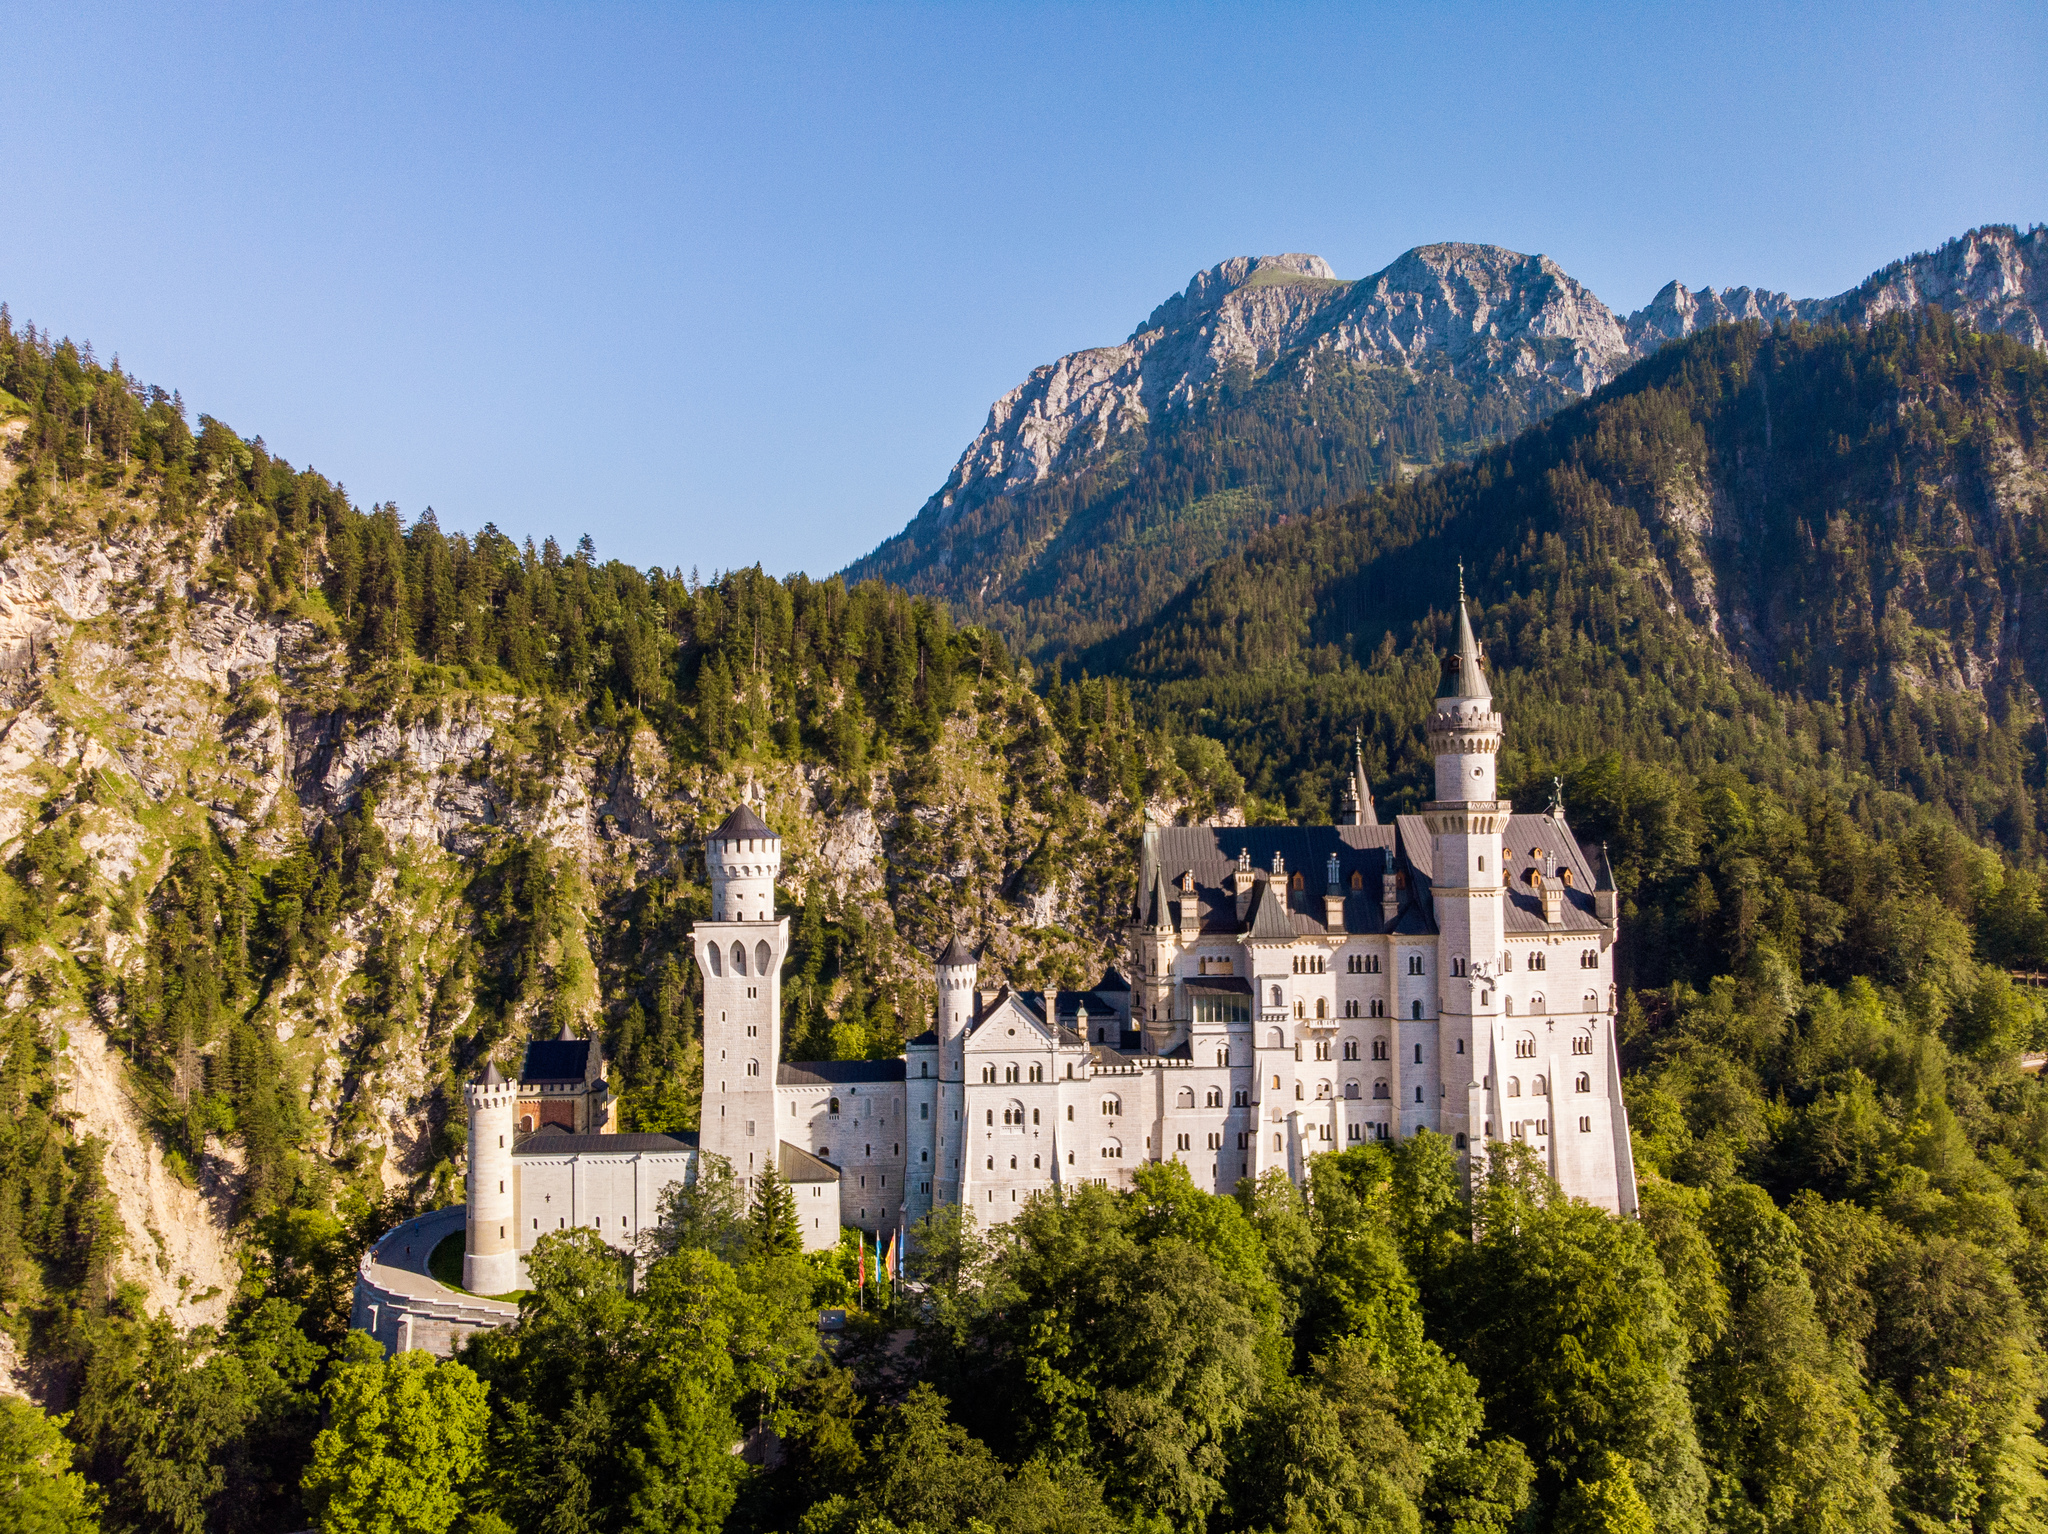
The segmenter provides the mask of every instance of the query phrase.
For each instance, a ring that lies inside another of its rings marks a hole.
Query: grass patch
[[[1352,280],[1312,276],[1276,266],[1260,268],[1242,286],[1246,288],[1299,286],[1323,289],[1343,288],[1351,285]]]
[[[428,1275],[446,1287],[459,1293],[470,1294],[462,1285],[465,1244],[465,1230],[457,1230],[442,1239],[428,1256],[427,1267]],[[521,1289],[502,1294],[481,1297],[512,1304],[520,1304],[530,1291]]]
[[[462,1290],[463,1262],[465,1251],[465,1230],[458,1229],[441,1240],[429,1255],[427,1267],[430,1276],[447,1287]]]

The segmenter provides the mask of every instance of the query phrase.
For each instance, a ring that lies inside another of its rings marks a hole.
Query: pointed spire
[[[1354,734],[1354,759],[1352,791],[1358,804],[1358,825],[1379,825],[1364,762],[1361,731]]]
[[[1490,691],[1481,666],[1480,650],[1470,624],[1466,605],[1462,561],[1459,566],[1458,627],[1455,657],[1447,657],[1438,696],[1466,699],[1490,699]]]

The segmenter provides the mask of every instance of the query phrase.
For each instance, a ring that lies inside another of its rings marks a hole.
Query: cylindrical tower
[[[469,1122],[467,1215],[463,1286],[471,1292],[492,1297],[520,1289],[517,1248],[517,1212],[514,1193],[512,1152],[517,1089],[492,1062],[481,1077],[464,1089]]]
[[[938,1018],[937,1027],[941,1049],[941,1079],[960,1080],[962,1067],[961,1048],[966,1029],[973,1020],[978,958],[957,934],[952,939],[937,961]]]
[[[712,920],[718,922],[769,922],[774,920],[774,887],[779,874],[780,838],[751,808],[743,805],[732,813],[707,843],[707,868],[712,888]]]

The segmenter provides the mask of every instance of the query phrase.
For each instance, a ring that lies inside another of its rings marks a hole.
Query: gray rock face
[[[1233,367],[1260,373],[1291,359],[1311,367],[1323,354],[1359,365],[1414,369],[1439,362],[1514,387],[1542,377],[1580,394],[1599,387],[1643,355],[1702,327],[1730,321],[1838,318],[1859,325],[1918,304],[1936,304],[1975,329],[2002,332],[2038,348],[2048,341],[2048,227],[1988,226],[1876,273],[1855,289],[1828,299],[1805,299],[1749,287],[1693,291],[1674,281],[1625,320],[1548,258],[1481,244],[1445,243],[1417,247],[1365,280],[1340,281],[1322,258],[1304,253],[1234,258],[1202,271],[1118,345],[1079,351],[1042,366],[998,400],[932,502],[943,527],[969,507],[1079,469],[1162,412],[1188,407]]]

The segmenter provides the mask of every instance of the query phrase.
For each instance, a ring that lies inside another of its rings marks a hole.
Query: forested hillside
[[[1233,259],[1198,275],[1118,345],[1091,348],[1040,367],[994,404],[986,424],[909,526],[848,569],[945,601],[964,619],[990,627],[1034,660],[1070,655],[1151,618],[1196,572],[1278,523],[1480,450],[1581,397],[1666,343],[1720,323],[1840,322],[1860,326],[1923,306],[1940,309],[1972,330],[2008,336],[2040,351],[2048,339],[2048,226],[1987,225],[1886,267],[1834,298],[1804,298],[1748,287],[1694,292],[1674,282],[1625,319],[1550,260],[1489,245],[1450,242],[1417,247],[1367,279],[1340,282],[1320,258],[1300,254]]]
[[[2048,1529],[2040,1419],[2048,1297],[2048,1095],[2021,1056],[2048,1047],[2048,1017],[2021,974],[2047,968],[2038,579],[2048,361],[1923,312],[1850,329],[1733,327],[1698,333],[1472,463],[1291,519],[1205,571],[1152,622],[1043,672],[937,604],[883,585],[647,571],[353,503],[337,483],[0,313],[6,496],[0,531],[0,1314],[10,1375],[40,1406],[0,1398],[0,1474],[58,1528],[550,1530],[1025,1531]],[[956,929],[988,945],[987,970],[1030,985],[1092,979],[1112,953],[1143,815],[1327,818],[1351,732],[1362,728],[1383,813],[1427,793],[1421,734],[1461,557],[1507,729],[1506,787],[1533,808],[1558,779],[1576,830],[1609,843],[1623,892],[1623,1019],[1644,1217],[1629,1223],[1569,1203],[1512,1156],[1469,1189],[1433,1137],[1318,1161],[1308,1197],[1276,1181],[1216,1199],[1152,1164],[1129,1196],[1082,1188],[994,1234],[946,1217],[920,1233],[911,1288],[856,1291],[852,1253],[797,1257],[776,1199],[748,1212],[717,1176],[674,1204],[640,1283],[576,1235],[548,1241],[520,1322],[452,1363],[380,1362],[343,1334],[362,1244],[406,1213],[460,1194],[459,1080],[565,1024],[604,1036],[628,1128],[692,1126],[700,1050],[684,932],[706,908],[700,838],[744,794],[783,832],[795,944],[785,982],[791,1056],[893,1054],[929,1006],[924,954]],[[836,1354],[815,1351],[814,1307],[855,1303]],[[1299,422],[1272,451],[1323,451]]]

